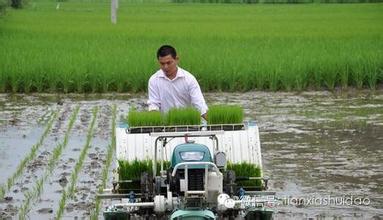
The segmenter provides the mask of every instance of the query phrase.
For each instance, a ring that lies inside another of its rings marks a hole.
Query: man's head
[[[169,45],[163,45],[158,49],[157,54],[157,58],[159,62],[161,68],[168,78],[172,79],[175,78],[177,71],[177,66],[179,58],[178,57],[175,48]]]

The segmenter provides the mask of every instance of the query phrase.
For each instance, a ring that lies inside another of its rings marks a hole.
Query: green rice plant
[[[323,75],[323,81],[326,88],[332,91],[334,90],[336,85],[338,76],[338,71],[337,73],[336,67],[329,68],[330,67],[326,66],[327,68],[321,69],[321,75]]]
[[[308,74],[300,68],[298,66],[297,72],[295,76],[295,83],[293,89],[294,90],[301,91],[306,89],[308,85]]]
[[[210,124],[235,124],[242,123],[243,121],[244,114],[243,109],[241,106],[237,105],[214,105],[209,107],[207,120],[209,125]]]
[[[20,162],[12,176],[7,179],[7,184],[1,185],[0,188],[0,198],[3,198],[6,192],[9,191],[14,184],[16,180],[20,177],[24,170],[28,162],[32,161],[36,157],[37,151],[42,145],[43,144],[45,139],[51,130],[54,121],[57,119],[58,111],[54,111],[51,115],[49,120],[45,128],[43,133],[39,139],[37,143],[32,146],[30,151],[26,157]]]
[[[146,172],[151,175],[153,174],[153,161],[151,160],[137,160],[137,159],[132,161],[118,160],[118,171],[119,179],[120,181],[127,180],[140,180],[142,172]],[[123,192],[128,189],[135,188],[139,190],[140,186],[139,182],[135,183],[122,183],[118,186],[120,186],[120,190]],[[164,166],[164,170],[171,166],[170,165],[170,161],[163,161]],[[160,168],[161,164],[158,160],[156,165],[157,169],[157,175],[160,171],[161,167]]]
[[[34,79],[33,85],[35,89],[31,89],[33,90],[30,92],[33,92],[37,91],[35,92],[41,93],[45,91],[45,83],[44,74],[39,77],[36,77],[35,81]]]
[[[260,167],[254,164],[252,164],[245,162],[241,162],[243,163],[228,163],[227,166],[227,170],[232,170],[236,173],[236,177],[261,177],[262,175],[262,171]],[[259,187],[263,185],[261,180],[243,180],[245,181],[241,181],[241,185],[246,186],[255,186]]]
[[[341,82],[339,82],[342,89],[347,89],[349,84],[350,74],[349,70],[349,66],[350,65],[346,64],[341,71],[339,75],[339,81]]]
[[[118,160],[118,168],[119,180],[125,180],[140,179],[142,173],[145,172],[150,173],[148,174],[153,174],[153,161],[151,160],[136,160],[138,159],[131,161],[122,160]],[[163,161],[164,165],[164,169],[167,169],[170,165],[170,161]],[[157,173],[159,173],[160,172],[160,168],[161,162],[157,161]]]
[[[127,119],[128,124],[130,127],[149,126],[159,126],[164,125],[164,120],[162,114],[158,111],[144,111],[140,112],[135,110],[131,110],[128,114]]]
[[[139,179],[141,175],[141,173],[145,172],[149,172],[152,168],[149,160],[140,161],[140,160],[129,161],[119,160],[118,163],[118,168],[119,180]]]
[[[283,74],[282,72],[281,77],[281,81],[280,86],[281,84],[281,90],[290,91],[292,91],[294,87],[295,83],[296,76],[292,74]]]
[[[255,83],[254,85],[260,90],[266,89],[267,87],[266,70],[266,66],[263,64],[257,63],[259,64],[255,69],[255,74],[254,79],[255,77]]]
[[[127,118],[128,125],[131,127],[150,126],[178,125],[200,125],[201,121],[201,117],[199,111],[191,107],[185,108],[174,108],[170,110],[165,114],[158,111],[143,111],[141,112],[134,110],[129,111]]]
[[[111,138],[111,142],[108,147],[105,165],[103,168],[102,173],[102,180],[101,184],[98,189],[98,193],[102,193],[104,188],[105,188],[107,179],[108,177],[109,168],[111,164],[115,150],[116,146],[115,133],[116,121],[117,109],[116,105],[113,105],[112,112]],[[91,215],[91,219],[94,220],[100,219],[98,217],[100,209],[101,199],[97,197],[95,202],[95,206],[94,210]]]
[[[2,15],[3,16],[4,16],[6,12],[6,8],[8,7],[8,2],[5,0],[0,0],[0,19]]]
[[[56,218],[54,219],[60,219],[62,218],[62,214],[66,204],[67,197],[67,193],[65,188],[64,190],[63,188],[62,195],[61,199],[59,203],[59,208],[57,213],[56,214]],[[60,212],[61,214],[59,214]]]
[[[374,59],[370,59],[365,67],[365,72],[367,72],[368,73],[366,77],[366,83],[368,87],[368,88],[373,90],[375,89],[377,84],[379,80],[379,69],[375,67],[378,66],[373,62],[375,61]]]
[[[362,60],[364,58],[357,56],[356,58],[356,62],[352,63],[351,69],[351,74],[353,81],[354,86],[359,89],[362,89],[367,76],[364,72],[365,68],[364,64]]]
[[[8,77],[3,73],[0,73],[0,93],[4,93],[10,89],[7,89],[8,83],[9,85],[8,81]]]
[[[166,125],[200,125],[201,123],[201,115],[199,111],[195,108],[191,107],[187,107],[185,108],[174,108],[169,110],[166,114]]]
[[[51,158],[49,158],[47,168],[41,177],[37,180],[35,185],[29,190],[24,194],[25,199],[19,210],[18,216],[20,220],[26,219],[27,215],[30,210],[31,202],[35,201],[40,196],[43,189],[44,183],[49,177],[53,171],[61,154],[63,150],[66,146],[68,142],[68,139],[79,111],[79,106],[77,106],[71,116],[69,120],[68,127],[65,133],[63,141],[57,145],[53,151]]]
[[[281,88],[280,83],[280,77],[282,70],[280,66],[275,66],[275,69],[272,70],[267,73],[269,73],[268,78],[269,85],[268,88],[273,91],[276,91],[280,89]]]
[[[14,93],[21,92],[20,87],[20,80],[19,78],[15,76],[11,76],[10,85],[12,89],[11,88],[12,93]]]
[[[97,106],[93,108],[92,113],[92,120],[90,124],[89,124],[86,142],[81,152],[73,171],[72,171],[70,179],[70,183],[67,188],[63,191],[60,201],[59,209],[57,210],[55,219],[61,219],[64,211],[65,205],[67,198],[71,198],[74,196],[75,188],[77,181],[78,175],[82,167],[89,148],[90,148],[90,143],[94,134],[94,127],[96,120],[98,111],[98,107]]]

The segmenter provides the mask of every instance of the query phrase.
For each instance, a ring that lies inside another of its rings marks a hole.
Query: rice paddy
[[[159,68],[154,54],[161,44],[173,44],[179,52],[181,66],[195,75],[203,91],[222,91],[239,92],[252,90],[283,91],[354,89],[381,89],[383,82],[383,4],[305,4],[293,5],[227,4],[196,3],[191,5],[189,0],[179,0],[163,3],[136,0],[120,1],[117,25],[110,25],[109,1],[63,1],[32,0],[23,10],[0,9],[0,93],[73,93],[146,92],[148,78]],[[16,110],[7,109],[13,101],[1,101],[0,128],[19,134],[16,141],[29,140],[25,154],[19,152],[19,145],[9,140],[9,145],[16,146],[19,154],[7,153],[7,140],[1,142],[2,155],[0,162],[14,159],[15,169],[8,169],[7,164],[0,163],[5,179],[0,184],[0,217],[16,219],[76,218],[99,219],[103,204],[95,195],[111,185],[116,149],[115,130],[118,115],[127,99],[109,101],[110,107],[92,109],[93,105],[104,105],[87,99],[80,104],[76,100],[67,105],[67,96],[59,94],[49,105],[58,107],[53,109],[42,108],[27,117]],[[336,105],[351,105],[349,99],[315,98],[310,95],[297,96],[290,92],[288,96],[268,98],[264,93],[249,93],[239,98],[219,93],[214,103],[235,103],[246,108],[249,112],[260,111],[259,118],[265,128],[262,142],[265,146],[266,170],[274,175],[276,187],[289,192],[291,183],[301,191],[350,194],[355,192],[371,196],[373,205],[363,210],[367,216],[357,214],[351,208],[336,216],[324,215],[328,217],[351,216],[374,217],[383,209],[373,197],[380,194],[380,170],[375,164],[381,164],[381,148],[381,96],[368,95],[358,104],[363,108],[336,109]],[[130,126],[185,125],[201,125],[201,118],[198,110],[172,110],[166,117],[157,112],[144,112],[130,111],[127,120]],[[244,111],[238,106],[216,105],[209,108],[208,124],[242,123]],[[142,171],[152,172],[152,161],[118,162],[120,180],[139,179]],[[246,163],[228,164],[227,168],[235,171],[237,176],[261,176],[260,168]],[[307,0],[261,0],[260,2],[304,2]],[[262,185],[260,180],[245,180],[242,185]],[[224,2],[238,3],[253,2],[253,0],[220,0]],[[38,135],[34,136],[22,129],[30,126]],[[37,98],[27,96],[28,109]],[[62,175],[70,181],[65,186],[61,186]],[[264,96],[262,103],[248,96]],[[334,213],[333,208],[325,208],[325,212]],[[78,131],[82,138],[73,138]],[[296,111],[284,111],[291,107]],[[50,211],[42,213],[47,206]],[[100,137],[106,137],[105,144]]]
[[[72,172],[70,178],[70,184],[64,189],[63,190],[61,198],[59,204],[59,208],[56,213],[55,218],[56,219],[62,219],[62,217],[64,210],[67,198],[72,198],[74,197],[75,189],[79,173],[82,168],[84,161],[85,157],[87,154],[88,150],[90,147],[90,143],[92,138],[94,134],[94,128],[97,116],[98,111],[98,107],[94,107],[93,110],[92,116],[93,118],[89,126],[86,142],[81,152],[73,171]]]
[[[113,104],[112,113],[111,134],[111,142],[108,147],[106,160],[106,164],[103,169],[102,172],[102,182],[98,188],[98,193],[102,193],[105,188],[106,188],[107,182],[110,166],[111,165],[116,146],[116,142],[115,137],[116,137],[115,132],[116,122],[117,110],[117,106]],[[91,214],[91,219],[93,220],[97,220],[99,215],[100,209],[101,199],[97,196],[95,203],[95,207],[92,213]]]
[[[42,145],[46,137],[47,137],[58,114],[58,111],[55,111],[50,117],[49,121],[46,126],[44,131],[37,143],[32,146],[30,151],[28,155],[22,160],[21,161],[17,167],[16,171],[14,172],[12,176],[7,179],[7,183],[0,186],[0,198],[3,198],[6,192],[9,191],[14,184],[15,182],[23,173],[27,164],[36,157],[37,151]]]
[[[33,117],[29,115],[22,119],[32,123],[32,130],[36,130],[36,138],[28,133],[17,139],[29,139],[37,141],[22,157],[19,163],[11,173],[2,170],[5,181],[1,181],[0,213],[0,219],[66,219],[70,216],[84,216],[88,218],[99,219],[102,202],[95,195],[108,184],[116,143],[115,139],[110,139],[111,135],[115,136],[116,118],[117,114],[116,105],[104,106],[95,106],[91,108],[77,103],[71,106],[58,104],[52,108],[43,106]],[[107,127],[106,134],[113,130],[104,142],[100,136]],[[11,153],[13,159],[18,161],[19,155]],[[8,110],[2,109],[2,117],[6,116]],[[2,141],[1,145],[2,155],[6,154]],[[19,131],[23,132],[24,126],[30,126],[23,123]],[[1,159],[0,167],[4,168],[4,158]],[[17,105],[11,104],[10,108],[20,109]],[[103,146],[107,141],[111,141],[109,147]],[[19,148],[21,144],[16,144],[11,148]],[[105,154],[100,151],[101,147],[105,148]],[[34,108],[27,104],[26,109]],[[5,127],[7,123],[2,125],[1,130]],[[107,122],[112,118],[113,123]],[[7,134],[14,133],[6,130]],[[86,198],[79,196],[86,194]],[[22,117],[19,112],[18,118]],[[19,123],[19,120],[13,123]]]
[[[44,182],[49,178],[53,171],[62,152],[67,145],[69,138],[70,134],[79,111],[79,106],[77,106],[71,116],[63,141],[56,146],[53,150],[52,155],[48,161],[47,168],[44,173],[36,182],[32,189],[24,193],[25,199],[22,205],[19,209],[18,218],[21,220],[27,219],[27,215],[30,210],[32,204],[38,199],[41,194],[43,190]]]
[[[58,10],[56,2],[34,1],[23,10],[9,10],[6,16],[0,20],[0,43],[2,47],[0,54],[0,92],[80,92],[131,92],[146,91],[148,78],[159,68],[154,54],[159,46],[166,43],[174,45],[178,50],[181,59],[180,65],[195,75],[204,91],[293,90],[349,88],[350,87],[376,89],[383,81],[383,49],[382,4],[309,4],[287,5],[207,4],[183,4],[159,3],[137,4],[122,1],[119,6],[118,25],[109,24],[109,5],[105,2],[61,2]]]
[[[37,150],[35,157],[27,162],[24,169],[0,200],[0,219],[18,219],[24,209],[28,219],[54,219],[61,206],[63,207],[62,219],[84,218],[102,219],[102,212],[108,202],[97,199],[96,194],[112,187],[114,168],[118,167],[115,151],[115,128],[120,119],[127,115],[131,106],[137,106],[146,101],[146,95],[117,94],[101,95],[67,95],[58,97],[50,94],[14,95],[2,94],[0,98],[1,131],[0,154],[1,185],[7,188],[8,179],[18,170],[18,165],[31,153],[31,147],[38,143],[47,131],[46,136]],[[243,106],[246,117],[253,118],[253,112],[257,111],[257,121],[260,127],[263,161],[263,175],[270,177],[269,189],[293,195],[299,190],[306,195],[311,193],[325,195],[329,193],[336,195],[350,194],[365,195],[371,198],[371,205],[367,207],[324,207],[323,210],[284,207],[286,213],[277,213],[283,219],[293,215],[297,220],[302,216],[312,217],[319,216],[329,217],[349,215],[370,219],[382,211],[379,200],[374,200],[374,196],[380,196],[379,187],[382,179],[378,174],[382,171],[377,164],[381,164],[382,158],[375,155],[382,155],[380,134],[382,133],[382,91],[378,90],[373,93],[367,91],[335,95],[329,92],[277,93],[258,92],[240,93],[205,93],[206,100],[210,103],[223,104],[230,103]],[[69,196],[68,188],[72,183],[72,176],[88,139],[89,129],[94,119],[93,135],[75,185],[73,197]],[[56,160],[51,173],[45,178],[50,169],[52,158],[56,147],[63,143],[77,105],[80,109],[69,133],[67,143]],[[245,168],[232,168],[227,169],[237,169],[236,176],[258,176]],[[96,120],[92,110],[95,106],[99,108]],[[28,199],[30,204],[22,208]],[[153,169],[149,166],[149,173]]]

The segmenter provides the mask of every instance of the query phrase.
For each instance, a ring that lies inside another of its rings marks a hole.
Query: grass
[[[18,216],[20,220],[25,220],[30,209],[31,204],[40,196],[43,189],[44,183],[52,173],[63,150],[66,146],[68,142],[69,136],[79,111],[79,106],[77,106],[71,116],[69,120],[68,127],[65,134],[63,141],[57,145],[54,149],[51,157],[49,158],[47,167],[45,171],[41,177],[37,180],[35,185],[29,190],[24,194],[25,199],[23,203],[19,209]]]
[[[154,54],[159,46],[166,43],[174,45],[178,50],[181,59],[180,65],[195,75],[204,91],[218,91],[277,90],[333,89],[337,87],[376,88],[383,80],[383,28],[381,24],[383,17],[383,4],[312,4],[280,5],[216,4],[185,4],[157,3],[139,4],[120,2],[117,25],[112,25],[109,16],[109,4],[105,1],[74,2],[70,1],[60,3],[60,9],[56,10],[57,3],[52,1],[33,1],[28,8],[20,10],[9,10],[7,15],[0,20],[0,43],[2,47],[0,54],[0,92],[128,92],[146,91],[148,78],[159,68]]]
[[[207,120],[209,125],[210,124],[235,124],[242,123],[243,121],[243,117],[244,113],[242,107],[238,105],[214,105],[209,107],[208,116]]]
[[[111,164],[115,150],[116,146],[116,142],[115,138],[116,136],[115,131],[116,123],[117,109],[116,105],[113,105],[112,112],[112,116],[111,137],[111,142],[109,146],[108,147],[105,165],[103,168],[102,173],[102,181],[98,188],[98,193],[102,193],[104,188],[105,188],[108,177],[109,168]],[[94,220],[100,219],[98,217],[100,209],[101,199],[97,196],[95,202],[95,207],[91,215],[91,219]]]
[[[239,176],[246,177],[261,177],[262,171],[257,165],[252,164],[244,162],[242,163],[235,163],[237,164],[229,163],[227,165],[227,169],[235,171],[236,176],[239,177]],[[260,180],[244,180],[246,181],[241,181],[241,183],[240,184],[244,186],[262,186],[262,181]]]
[[[6,192],[8,192],[14,184],[16,180],[20,177],[29,161],[30,162],[31,161],[36,158],[37,151],[42,145],[43,144],[45,139],[48,135],[51,130],[54,121],[57,119],[58,111],[54,111],[56,112],[53,112],[45,128],[43,133],[39,139],[37,143],[32,146],[30,151],[28,155],[19,163],[16,170],[7,180],[7,184],[4,184],[0,186],[0,198],[3,198]]]
[[[169,110],[166,114],[166,125],[200,125],[201,123],[201,116],[200,112],[196,109],[192,107],[188,107],[186,108],[174,108]]]
[[[89,148],[90,148],[90,141],[91,141],[94,134],[94,127],[96,120],[98,111],[98,107],[94,107],[92,111],[92,120],[88,128],[88,130],[86,142],[81,152],[73,171],[72,171],[70,179],[70,183],[66,189],[63,189],[63,191],[59,204],[59,208],[56,213],[55,219],[62,219],[62,215],[64,211],[65,206],[67,198],[73,198],[77,181],[78,175],[82,167]]]

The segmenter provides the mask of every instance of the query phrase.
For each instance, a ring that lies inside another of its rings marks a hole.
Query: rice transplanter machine
[[[268,178],[263,177],[261,153],[258,128],[254,121],[239,124],[225,124],[219,125],[130,127],[126,124],[121,124],[116,130],[116,154],[118,160],[132,161],[139,160],[152,160],[152,169],[142,173],[140,178],[125,180],[115,178],[112,189],[107,189],[98,197],[110,200],[103,214],[105,219],[188,219],[192,220],[203,219],[272,219],[275,192],[267,191]],[[258,176],[237,176],[235,170],[230,169],[233,165],[243,163],[251,164],[259,168],[260,172]],[[121,186],[128,186],[123,191]]]

